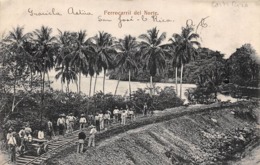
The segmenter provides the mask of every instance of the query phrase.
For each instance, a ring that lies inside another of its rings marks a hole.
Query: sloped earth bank
[[[244,154],[244,150],[249,146],[255,146],[259,141],[259,136],[256,132],[253,112],[259,111],[258,104],[247,102],[240,103],[224,104],[218,104],[209,106],[169,109],[150,118],[144,118],[125,126],[118,126],[107,131],[100,133],[97,137],[97,148],[87,148],[86,152],[82,154],[76,154],[76,147],[74,146],[66,149],[55,157],[48,160],[47,164],[68,164],[111,165],[120,165],[124,164],[129,165],[137,164],[144,165],[190,164],[232,164],[231,160],[240,159]]]
[[[258,143],[254,143],[256,144],[251,147],[247,147],[245,152],[244,153],[245,156],[242,159],[242,160],[237,161],[233,161],[232,164],[241,165],[259,165],[260,163],[260,142]],[[256,125],[258,126],[256,127],[260,133],[260,125]]]

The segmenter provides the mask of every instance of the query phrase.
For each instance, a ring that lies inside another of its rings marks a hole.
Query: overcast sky
[[[207,47],[214,50],[219,50],[228,57],[232,53],[238,48],[245,43],[251,43],[258,53],[260,52],[260,3],[258,0],[252,1],[202,1],[185,1],[185,2],[173,0],[131,0],[120,1],[118,0],[65,0],[47,0],[41,1],[37,0],[0,0],[0,34],[6,33],[18,25],[24,26],[26,32],[32,31],[43,25],[53,28],[53,35],[57,35],[57,29],[73,31],[86,30],[89,38],[93,36],[99,31],[105,31],[110,33],[117,38],[130,34],[134,36],[138,36],[153,27],[157,27],[162,32],[167,32],[167,40],[174,33],[180,33],[181,27],[186,25],[186,20],[191,19],[196,28],[201,19],[205,18],[204,23],[207,27],[198,26],[198,32],[201,37],[200,41],[203,47]],[[122,15],[121,19],[132,18],[132,22],[122,22],[122,28],[119,27],[119,15],[107,15],[107,12],[118,12],[131,11],[131,15]],[[53,9],[62,15],[35,16],[31,16],[29,11],[33,11],[33,13],[52,12]],[[158,13],[157,20],[170,20],[170,22],[159,23],[153,21],[152,15],[145,15],[144,11]],[[80,10],[93,15],[78,15],[68,14],[72,12],[72,7],[75,13]],[[100,22],[97,18],[108,19],[112,21],[107,22]],[[141,15],[134,15],[136,11],[141,11]],[[144,15],[143,19],[148,19],[145,21],[142,20],[142,15]]]

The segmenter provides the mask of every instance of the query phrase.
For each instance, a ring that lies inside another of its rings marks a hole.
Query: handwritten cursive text
[[[52,10],[42,11],[34,11],[33,9],[29,8],[28,11],[29,15],[32,16],[61,16],[63,15],[59,12],[56,12],[55,8],[50,9]]]

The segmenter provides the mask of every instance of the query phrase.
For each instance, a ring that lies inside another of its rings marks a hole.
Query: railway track
[[[38,165],[42,164],[51,157],[58,153],[65,148],[70,146],[75,145],[78,140],[78,134],[80,131],[81,130],[77,130],[73,132],[72,131],[71,135],[64,137],[61,138],[57,140],[53,140],[49,142],[48,143],[48,151],[45,153],[39,156],[28,155],[25,153],[22,157],[21,155],[17,156],[16,161],[16,165]],[[88,128],[83,129],[87,136],[88,137],[90,129]],[[1,165],[6,165],[10,163],[10,161],[8,161]],[[117,123],[115,124],[112,125],[114,126],[118,126],[121,124]]]
[[[25,155],[23,156],[19,156],[16,161],[16,164],[19,165],[37,165],[41,164],[49,158],[57,153],[64,148],[75,144],[76,141],[77,143],[79,130],[75,130],[70,136],[53,141],[49,143],[48,144],[48,152],[45,153],[39,156],[29,156],[29,157]],[[88,129],[84,129],[84,132],[88,131],[86,130]]]
[[[18,155],[16,159],[16,165],[37,165],[41,164],[45,161],[49,159],[49,158],[57,153],[61,150],[71,145],[75,145],[78,139],[78,136],[79,130],[77,130],[73,132],[72,133],[70,136],[60,138],[57,140],[53,140],[49,142],[48,143],[48,152],[45,153],[39,156],[27,155],[26,153],[23,155]],[[1,165],[6,165],[10,163],[10,161],[8,161],[4,163]],[[87,128],[82,131],[87,132],[85,131],[89,132]]]
[[[26,155],[20,156],[17,157],[16,162],[17,165],[37,165],[42,164],[47,160],[53,156],[57,154],[67,147],[69,147],[76,144],[76,143],[78,139],[78,134],[80,130],[76,130],[69,136],[48,142],[48,151],[45,153],[39,156]],[[183,109],[179,109],[179,110],[169,115],[167,115],[168,111],[166,114],[162,114],[162,116],[160,117],[165,116],[162,120],[167,120],[173,117],[174,116],[176,117],[185,115],[189,113],[199,113],[204,112],[210,109],[215,108],[219,109],[229,107],[236,106],[233,104],[230,105],[228,104],[223,106],[218,106],[214,105],[206,106],[202,109],[198,107],[194,107],[190,109],[188,108],[183,107]],[[136,122],[139,122],[143,120],[147,120],[147,119],[151,118],[151,121],[145,124],[147,124],[157,122],[160,120],[156,121],[155,120],[157,115],[147,118],[143,118],[142,115],[138,115],[136,120],[132,123],[132,122],[128,124],[133,126],[134,129],[135,127]],[[110,125],[108,129],[109,130],[113,129],[114,130],[118,129],[120,127],[125,127],[119,123],[115,123],[115,124]],[[83,130],[86,134],[88,138],[90,128],[85,128],[86,129]],[[8,161],[1,165],[5,165],[11,161]],[[98,134],[106,132],[105,130],[98,133]]]

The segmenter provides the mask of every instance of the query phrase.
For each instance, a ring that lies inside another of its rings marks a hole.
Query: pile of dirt
[[[209,108],[205,110],[198,108],[193,111],[190,109],[184,110],[184,115],[177,113],[171,116],[170,112],[158,117],[158,116],[140,121],[125,127],[118,127],[113,129],[98,136],[99,142],[97,148],[87,148],[86,152],[82,154],[75,154],[75,147],[69,149],[56,157],[49,160],[48,163],[55,164],[89,164],[94,165],[107,164],[120,165],[125,164],[129,165],[140,164],[144,165],[161,164],[219,164],[234,159],[240,159],[246,146],[254,142],[258,141],[259,138],[256,133],[254,128],[255,124],[254,115],[249,113],[258,110],[258,106],[250,106],[242,104],[231,104],[232,106]],[[123,133],[121,129],[130,130]],[[248,114],[243,116],[243,113]],[[139,125],[146,125],[141,127]]]

